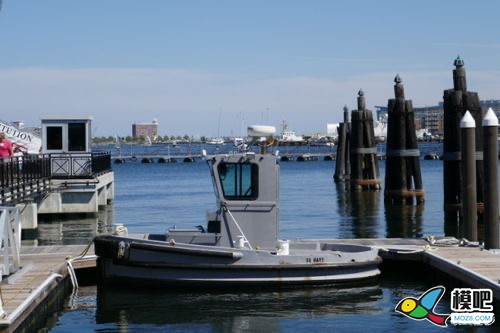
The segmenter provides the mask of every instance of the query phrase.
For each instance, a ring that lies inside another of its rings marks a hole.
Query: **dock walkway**
[[[86,249],[86,245],[62,245],[60,246],[23,246],[21,252],[21,260],[22,268],[10,276],[2,280],[0,284],[1,298],[4,312],[0,317],[0,332],[12,332],[22,325],[33,321],[33,316],[40,315],[39,307],[46,302],[51,302],[57,293],[65,297],[68,291],[64,286],[71,286],[71,275],[68,266],[67,259],[77,257]],[[374,246],[379,248],[384,261],[419,262],[432,269],[448,279],[454,287],[487,288],[493,291],[495,305],[500,304],[500,254],[474,247],[460,246],[442,246],[431,244],[423,239],[342,239],[335,242]],[[87,260],[72,262],[75,269],[95,267],[96,262],[93,248],[89,248]],[[333,241],[329,239],[324,241]]]
[[[65,281],[69,274],[66,259],[71,257],[75,257],[79,255],[86,249],[86,245],[63,245],[59,246],[30,246],[21,248],[21,260],[22,268],[15,273],[6,278],[4,278],[0,284],[0,294],[4,312],[0,317],[0,330],[8,328],[7,332],[13,331],[34,313],[35,308],[44,302],[50,300],[55,292],[60,286],[64,286],[63,281]],[[88,254],[93,254],[92,248]]]
[[[340,241],[377,247],[381,249],[380,254],[384,261],[394,260],[405,262],[419,262],[432,269],[452,285],[455,287],[484,288],[491,289],[496,303],[500,305],[500,251],[491,251],[485,250],[477,246],[458,246],[458,244],[440,243],[431,244],[423,239],[346,239]]]

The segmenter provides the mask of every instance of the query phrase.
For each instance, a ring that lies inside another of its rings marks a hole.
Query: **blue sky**
[[[254,124],[280,125],[284,119],[299,134],[326,132],[326,124],[341,121],[344,104],[355,109],[358,89],[364,89],[368,108],[374,110],[374,105],[385,105],[393,95],[393,78],[399,72],[406,89],[406,98],[413,100],[413,106],[435,105],[442,100],[443,91],[452,87],[453,61],[458,54],[465,60],[469,90],[478,92],[481,99],[500,99],[500,39],[498,19],[500,0],[465,1],[431,0],[414,1],[256,0],[252,1],[184,0],[95,0],[79,1],[57,0],[4,0],[0,15],[0,120],[23,120],[30,126],[39,125],[41,117],[48,115],[91,115],[94,119],[94,136],[131,134],[131,123],[159,120],[161,135],[191,135],[195,136],[240,135],[244,126]]]

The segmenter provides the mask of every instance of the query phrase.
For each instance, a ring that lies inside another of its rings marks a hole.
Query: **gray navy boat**
[[[274,128],[267,126],[249,126],[249,135],[262,145],[259,153],[249,151],[206,156],[214,186],[217,206],[215,211],[208,213],[206,226],[200,226],[190,229],[171,228],[164,234],[149,234],[137,237],[113,235],[97,236],[94,241],[100,276],[104,283],[170,287],[179,285],[198,286],[241,286],[273,286],[331,284],[358,281],[375,277],[380,274],[378,267],[381,261],[377,249],[366,246],[343,244],[336,244],[334,240],[279,240],[279,166],[276,155],[266,153],[266,147],[273,139],[264,140],[259,138],[274,135]]]

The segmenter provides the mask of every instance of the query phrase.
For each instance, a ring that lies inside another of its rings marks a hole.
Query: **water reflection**
[[[349,187],[349,183],[340,183],[335,183],[337,191],[338,213],[340,217],[341,229],[339,233],[339,238],[371,238],[382,237],[378,234],[380,221],[381,191],[351,191]]]
[[[464,222],[457,214],[457,218],[451,218],[445,219],[444,228],[444,234],[447,236],[452,236],[458,239],[465,238],[465,229]],[[485,231],[484,214],[478,214],[477,225],[477,233],[479,241],[485,241]]]
[[[423,219],[424,205],[382,205],[381,197],[383,195],[381,191],[352,191],[349,187],[349,183],[341,183],[335,183],[337,192],[338,214],[340,217],[340,225],[339,238],[374,238],[381,237],[394,238],[398,237],[411,238],[421,238],[423,234]],[[380,234],[381,216],[381,210],[385,208],[384,213],[386,228],[386,235]]]
[[[98,286],[96,320],[96,324],[116,323],[124,329],[146,324],[158,327],[181,327],[187,324],[191,331],[202,328],[220,332],[238,332],[242,331],[263,332],[281,332],[281,320],[286,319],[298,319],[330,317],[338,317],[360,313],[367,314],[381,313],[380,301],[384,298],[382,291],[378,285],[338,288],[319,288],[295,290],[242,292],[233,291],[210,292],[190,291],[156,291],[123,289]]]
[[[113,205],[108,205],[100,208],[97,214],[78,214],[65,216],[51,215],[39,215],[37,240],[39,245],[71,245],[86,244],[90,242],[96,235],[107,231],[114,222],[114,209]]]
[[[395,238],[399,237],[408,238],[421,238],[423,235],[423,217],[424,205],[385,205],[386,233],[385,237],[390,238]]]

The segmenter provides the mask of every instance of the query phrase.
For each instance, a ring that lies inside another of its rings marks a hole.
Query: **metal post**
[[[484,186],[484,213],[485,235],[485,249],[500,249],[499,211],[499,197],[498,170],[497,166],[498,152],[497,142],[498,130],[498,118],[490,107],[482,121],[483,128],[484,154],[484,175],[485,179]]]
[[[461,163],[463,179],[462,186],[462,212],[464,231],[464,236],[467,240],[474,241],[478,241],[477,230],[477,210],[476,206],[477,202],[476,183],[476,169],[475,146],[475,121],[469,111],[467,110],[460,123],[462,141],[461,142],[461,154],[462,156]]]

